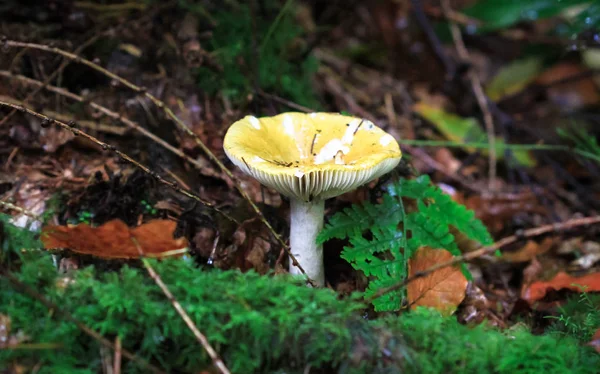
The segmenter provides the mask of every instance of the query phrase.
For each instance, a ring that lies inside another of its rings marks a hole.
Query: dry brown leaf
[[[407,289],[407,295],[410,306],[413,309],[419,306],[425,306],[434,308],[446,315],[452,314],[465,297],[468,281],[457,266],[450,266],[435,271],[408,284]],[[434,249],[427,247],[420,247],[410,261],[409,259],[409,276],[424,271],[437,264],[451,260],[453,256],[449,251],[442,249]]]
[[[528,286],[524,287],[521,293],[521,298],[525,300],[531,304],[544,298],[548,290],[552,289],[556,290],[567,289],[580,292],[584,287],[586,292],[596,292],[600,291],[600,273],[594,273],[578,277],[573,277],[564,272],[559,272],[554,278],[548,281],[543,281],[535,282]]]
[[[536,83],[546,86],[550,86],[547,90],[547,94],[550,100],[561,107],[568,108],[571,110],[588,105],[596,104],[600,99],[595,83],[592,76],[585,79],[579,79],[563,84],[552,86],[563,79],[568,79],[572,77],[587,72],[586,68],[578,64],[568,62],[564,62],[553,66],[546,70],[537,78]]]
[[[176,227],[176,222],[168,220],[153,220],[135,228],[130,228],[123,222],[117,219],[108,222],[98,227],[92,227],[86,224],[81,224],[74,226],[47,226],[43,228],[41,238],[46,249],[67,248],[74,252],[104,258],[140,258],[135,242],[136,241],[147,257],[160,257],[165,256],[167,252],[185,248],[188,241],[184,238],[173,239],[173,233]]]

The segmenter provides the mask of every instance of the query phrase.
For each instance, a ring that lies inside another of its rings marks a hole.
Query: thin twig
[[[496,190],[497,159],[497,155],[494,124],[492,115],[488,104],[488,100],[483,89],[481,80],[475,69],[471,68],[468,75],[470,80],[472,89],[483,115],[483,119],[486,129],[489,146],[488,159],[489,157],[489,169],[488,174],[490,191]],[[442,9],[449,23],[451,32],[458,56],[464,62],[470,62],[471,58],[462,38],[460,27],[451,19],[452,10],[448,0],[441,0]]]
[[[4,269],[0,268],[0,276],[8,280],[13,286],[34,299],[40,302],[55,314],[61,315],[64,319],[76,325],[78,329],[104,346],[115,351],[117,347],[111,342],[100,334],[75,318],[70,312],[64,310],[31,287],[18,279],[15,275]],[[165,374],[167,373],[165,372],[125,349],[121,348],[120,350],[122,355],[131,361],[135,362],[140,366],[154,373]]]
[[[504,143],[498,146],[499,149],[515,151],[551,151],[568,152],[600,163],[600,157],[596,154],[574,147],[566,145],[554,144],[514,144]],[[469,142],[463,143],[452,141],[423,140],[401,139],[397,142],[404,146],[408,146],[412,145],[422,147],[440,147],[472,149],[489,149],[489,143]]]
[[[121,122],[127,126],[139,132],[156,143],[200,169],[202,169],[204,165],[200,162],[190,157],[180,150],[171,145],[145,128],[114,111],[92,101],[88,101],[83,97],[73,93],[65,89],[50,85],[46,85],[45,88],[49,91],[66,97],[79,102],[88,104],[91,107],[104,114],[108,117]],[[20,75],[16,75],[4,70],[0,70],[0,76],[20,81],[27,84],[38,86],[43,86],[43,83],[37,80]]]
[[[163,111],[167,118],[171,120],[183,131],[192,138],[201,149],[221,170],[231,181],[243,198],[247,201],[259,218],[290,257],[292,261],[292,265],[297,267],[306,278],[307,282],[314,287],[316,283],[310,279],[303,268],[291,252],[289,247],[268,221],[262,212],[238,182],[232,173],[185,123],[178,117],[174,113],[164,102],[148,92],[146,88],[138,86],[127,80],[113,73],[93,62],[75,54],[57,48],[35,43],[28,43],[9,40],[2,41],[3,46],[34,49],[61,55],[69,59],[86,66],[108,77],[139,94],[144,96],[152,102],[157,107]]]
[[[450,75],[453,75],[456,69],[455,63],[446,54],[440,39],[436,35],[434,30],[425,13],[421,0],[411,0],[411,3],[415,17],[421,28],[426,35],[433,48],[436,55],[444,67],[446,72]]]
[[[86,133],[59,120],[52,119],[42,114],[21,105],[0,101],[0,106],[4,106],[16,109],[23,112],[34,116],[49,124],[53,123],[68,131],[70,131],[75,135],[80,136],[100,146],[105,150],[114,152],[118,157],[134,165],[147,174],[151,176],[161,183],[186,196],[193,199],[223,215],[226,218],[233,222],[238,223],[238,221],[211,203],[201,198],[195,194],[179,186],[177,183],[168,181],[158,175],[147,167],[141,164],[123,152],[119,151],[113,146],[101,141],[94,137]]]
[[[546,225],[526,230],[520,233],[503,238],[490,246],[481,248],[472,252],[467,253],[463,255],[455,257],[449,261],[437,264],[423,271],[417,273],[394,285],[383,288],[367,299],[369,303],[385,294],[398,290],[404,287],[415,280],[426,276],[438,270],[474,259],[494,252],[506,246],[523,239],[538,236],[543,234],[571,229],[576,227],[600,223],[600,216],[593,217],[588,217],[572,219],[564,222]]]
[[[32,98],[36,95],[70,64],[71,60],[66,60],[61,63],[57,69],[53,72],[42,82],[41,86],[27,95],[23,101],[24,104],[28,103]],[[76,49],[74,53],[77,54],[81,53],[84,49],[90,46],[96,42],[104,33],[100,33],[93,36],[82,44]],[[17,112],[16,110],[12,110],[9,114],[0,120],[0,127]]]
[[[259,91],[258,93],[259,95],[285,105],[293,109],[298,110],[302,112],[309,113],[314,112],[314,110],[310,108],[303,106],[292,101],[288,100],[276,95],[267,93],[263,91]]]
[[[143,264],[150,276],[159,287],[175,309],[184,322],[211,358],[215,367],[223,374],[230,374],[230,372],[215,350],[210,344],[205,335],[201,333],[190,317],[177,300],[145,257],[143,250],[136,239],[132,236],[131,240],[135,245],[141,258]]]

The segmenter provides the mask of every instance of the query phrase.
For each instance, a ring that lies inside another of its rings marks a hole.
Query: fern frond
[[[353,205],[345,209],[341,212],[333,216],[325,226],[317,238],[317,242],[321,244],[328,240],[335,238],[341,239],[354,236],[356,232],[363,232],[375,226],[384,226],[396,223],[401,220],[401,212],[397,203],[391,195],[384,195],[382,204],[373,204],[367,201],[360,205]]]
[[[397,225],[392,226],[382,227],[374,227],[371,231],[373,238],[369,240],[363,237],[362,233],[359,235],[354,235],[350,237],[350,245],[345,247],[342,253],[341,257],[350,262],[355,261],[359,256],[368,255],[372,256],[378,253],[383,253],[389,251],[393,254],[399,252],[402,238],[402,232],[397,231]]]
[[[422,246],[447,250],[456,256],[461,254],[451,229],[452,227],[462,234],[485,245],[492,244],[492,238],[482,222],[476,218],[474,213],[455,201],[438,187],[431,184],[429,177],[425,175],[411,180],[402,179],[389,185],[381,203],[375,204],[367,202],[361,205],[354,205],[333,216],[321,233],[318,239],[321,243],[332,238],[349,238],[349,244],[343,248],[341,257],[350,263],[354,269],[362,271],[369,279],[369,283],[364,296],[372,296],[379,290],[402,281],[407,275],[407,260]],[[401,307],[404,294],[404,289],[383,295],[372,302],[376,311],[390,311],[397,310]],[[407,215],[404,211],[402,198],[415,200],[417,209]],[[471,278],[464,264],[462,269],[466,276]]]
[[[442,222],[438,222],[434,218],[427,216],[423,211],[419,211],[408,214],[406,218],[406,224],[411,233],[411,237],[408,241],[406,249],[409,259],[417,249],[422,246],[428,246],[435,249],[446,249],[456,255],[461,254],[455,242],[454,237],[450,232],[448,225]]]
[[[475,217],[475,213],[464,206],[456,202],[439,188],[429,188],[429,197],[435,201],[426,205],[423,201],[419,201],[419,210],[432,219],[440,223],[453,226],[465,235],[470,239],[475,240],[484,245],[488,245],[492,244],[493,240],[487,229],[483,223]]]
[[[389,311],[397,311],[402,307],[403,296],[402,292],[389,292],[373,300],[374,310],[380,312]],[[377,291],[392,286],[398,282],[398,279],[403,279],[406,275],[405,274],[400,277],[391,276],[378,278],[370,282],[365,292],[365,297],[369,298],[376,294]]]

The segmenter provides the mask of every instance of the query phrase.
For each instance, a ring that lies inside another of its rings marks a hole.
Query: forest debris
[[[252,269],[261,274],[265,274],[269,269],[268,261],[266,259],[267,255],[271,250],[271,243],[267,240],[269,233],[259,221],[255,219],[250,219],[243,222],[234,233],[232,244],[225,249],[225,257],[221,259],[224,266],[224,261],[234,261],[236,267],[244,271]]]
[[[445,171],[450,174],[454,174],[461,168],[462,164],[452,153],[448,148],[438,148],[434,153],[433,158],[442,166],[443,166]]]
[[[0,314],[0,349],[1,349],[8,345],[10,343],[8,343],[10,335],[11,325],[11,320],[9,316],[8,315]]]
[[[425,306],[435,308],[445,315],[449,315],[453,313],[465,297],[468,282],[458,266],[449,266],[432,272],[424,277],[418,278],[407,285],[407,296],[411,309],[421,306]],[[433,249],[425,246],[418,249],[409,262],[409,278],[419,272],[424,271],[434,265],[451,260],[453,256],[450,252],[444,249]]]
[[[457,319],[463,323],[470,323],[479,324],[486,318],[488,310],[488,304],[489,302],[483,291],[473,283],[469,281],[466,291],[466,296],[461,305],[459,312],[457,312]]]
[[[466,207],[475,211],[478,218],[481,219],[492,233],[498,232],[503,229],[506,222],[512,220],[518,213],[538,213],[543,214],[547,211],[539,204],[536,194],[529,192],[513,194],[499,194],[492,196],[474,195],[466,199],[464,203]]]
[[[523,284],[530,284],[534,282],[539,276],[542,272],[544,270],[541,262],[534,257],[528,265],[523,271]]]
[[[535,282],[528,286],[523,288],[521,295],[522,298],[531,304],[544,298],[549,289],[559,290],[566,289],[579,292],[595,292],[600,291],[600,273],[593,273],[579,277],[574,277],[564,272],[559,272],[555,277],[548,281],[543,281]]]
[[[37,217],[39,217],[46,211],[46,202],[49,198],[50,192],[39,185],[39,183],[33,183],[28,181],[20,185],[20,186],[16,194],[15,205],[24,209],[28,213],[21,213],[12,217],[11,221],[15,226],[24,228],[28,226],[30,230],[38,230],[41,226],[41,221],[31,217],[31,213]]]
[[[43,228],[41,238],[45,249],[67,248],[77,253],[91,255],[103,258],[116,258],[127,259],[140,257],[138,247],[149,257],[161,257],[173,255],[173,251],[180,254],[177,250],[187,247],[187,240],[183,238],[174,239],[173,234],[177,223],[170,220],[153,220],[134,228],[129,228],[122,220],[114,219],[98,227],[92,227],[86,224],[81,224],[74,226],[60,226],[50,225]]]
[[[574,254],[577,258],[571,262],[572,266],[583,269],[588,269],[590,268],[600,261],[600,243],[593,241],[583,241],[583,237],[577,237],[565,241],[561,243],[556,252],[563,255]]]
[[[15,333],[11,331],[11,327],[12,321],[10,316],[5,314],[0,314],[0,350],[13,347],[18,345],[26,341],[30,338],[20,330]]]
[[[565,62],[554,65],[545,71],[537,78],[536,83],[545,86],[550,86],[546,90],[549,100],[560,108],[567,111],[571,111],[582,108],[588,105],[597,104],[600,100],[600,95],[591,75],[584,79],[571,79],[587,72],[586,69],[577,63]]]

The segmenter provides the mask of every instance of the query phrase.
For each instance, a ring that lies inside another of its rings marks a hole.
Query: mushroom
[[[324,272],[322,246],[316,245],[316,238],[323,226],[324,212],[324,200],[352,190],[390,171],[399,163],[401,156],[399,145],[393,137],[368,120],[334,113],[284,113],[276,116],[259,118],[247,116],[231,125],[224,138],[224,149],[229,159],[245,173],[253,177],[261,183],[276,190],[290,199],[290,240],[291,252],[305,271],[307,276],[320,286],[324,285]],[[290,273],[298,274],[299,270],[290,260]]]

